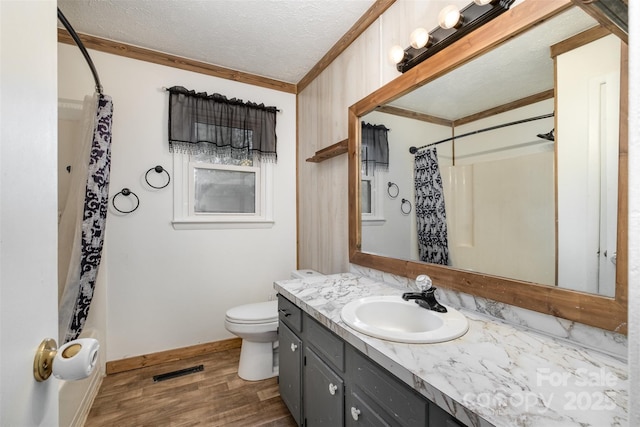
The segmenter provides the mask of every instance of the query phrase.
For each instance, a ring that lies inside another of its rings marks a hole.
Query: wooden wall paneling
[[[379,41],[378,27],[374,26],[366,31],[303,90],[298,95],[298,182],[299,206],[298,215],[299,231],[298,264],[300,268],[311,268],[326,274],[347,271],[349,263],[348,244],[348,167],[346,155],[315,164],[305,161],[317,151],[348,136],[348,107],[378,87],[380,83],[380,50],[376,48]]]
[[[302,91],[337,58],[372,24],[397,0],[377,0],[365,13],[348,31],[298,83],[298,90]]]
[[[316,204],[314,200],[318,197],[316,184],[319,168],[306,164],[305,159],[313,155],[317,145],[317,125],[318,119],[313,102],[316,96],[317,85],[313,84],[297,96],[298,113],[298,148],[297,171],[298,211],[297,215],[298,229],[298,252],[297,256],[299,268],[312,268],[322,272],[319,265],[312,257],[318,252],[315,248],[318,239],[317,235],[318,229],[314,224],[318,223],[316,217],[319,213],[315,211]]]

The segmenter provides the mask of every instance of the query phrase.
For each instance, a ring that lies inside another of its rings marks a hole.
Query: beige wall
[[[300,268],[312,268],[327,274],[348,271],[348,211],[347,156],[343,155],[320,163],[311,163],[304,161],[317,151],[348,137],[348,107],[401,74],[388,59],[388,52],[393,45],[408,46],[410,33],[418,26],[423,26],[429,30],[437,26],[437,14],[447,4],[467,5],[468,1],[412,1],[398,0],[317,78],[298,95],[298,263]]]

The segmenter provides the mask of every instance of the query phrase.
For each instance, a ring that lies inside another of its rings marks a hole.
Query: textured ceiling
[[[313,67],[373,4],[376,0],[58,0],[58,6],[77,32],[91,35],[216,65],[289,83],[298,83]]]
[[[596,21],[578,8],[573,8],[515,38],[482,56],[393,102],[393,106],[423,113],[450,120],[455,120],[527,97],[554,88],[554,74],[553,61],[550,56],[550,46],[596,25]]]

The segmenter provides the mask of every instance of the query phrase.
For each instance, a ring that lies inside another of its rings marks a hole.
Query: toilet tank
[[[311,269],[302,269],[300,270],[296,270],[292,271],[291,275],[291,279],[302,279],[310,277],[317,277],[324,276],[323,274]]]

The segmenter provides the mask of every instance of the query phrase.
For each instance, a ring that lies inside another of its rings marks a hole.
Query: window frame
[[[197,229],[270,228],[274,225],[273,212],[273,165],[269,162],[254,162],[254,166],[239,166],[211,163],[200,161],[193,161],[188,153],[173,152],[174,174],[174,212],[172,224],[175,229]],[[194,176],[194,168],[205,166],[209,169],[233,170],[256,173],[256,213],[204,213],[194,212],[194,199],[195,195]]]
[[[382,187],[381,183],[382,179],[381,175],[383,175],[382,171],[375,171],[371,168],[373,173],[367,174],[363,171],[361,174],[361,181],[369,181],[371,192],[370,196],[371,212],[369,213],[361,212],[361,222],[362,226],[376,226],[383,225],[386,221],[384,214],[384,209],[383,196],[380,190]]]

